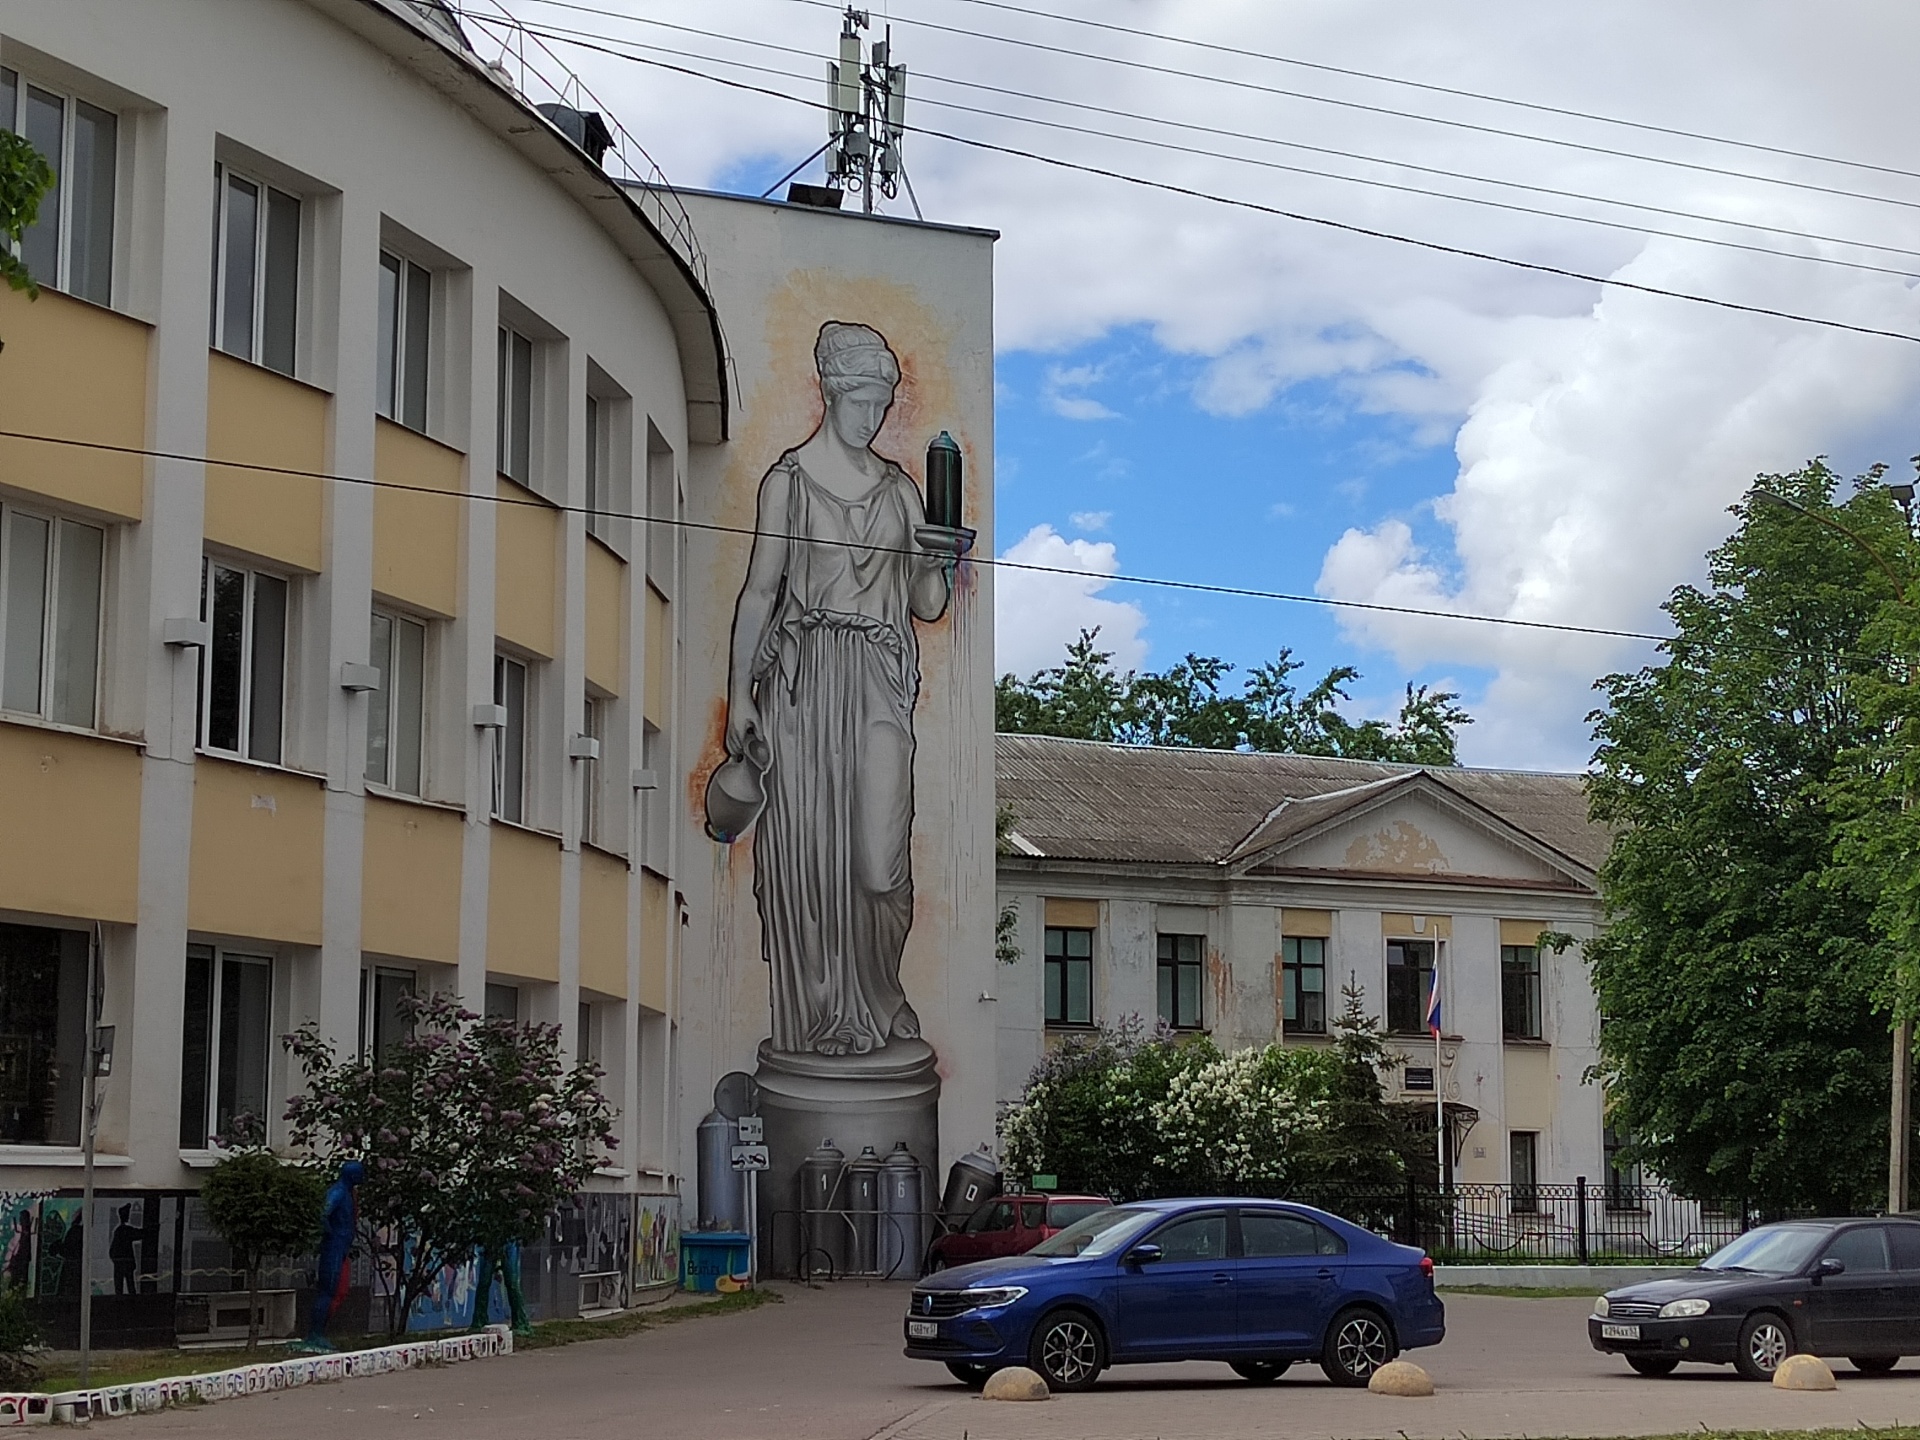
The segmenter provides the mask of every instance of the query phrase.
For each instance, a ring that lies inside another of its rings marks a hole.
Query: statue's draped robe
[[[788,477],[788,553],[782,588],[753,664],[757,704],[771,754],[766,807],[757,825],[754,847],[755,881],[764,957],[771,969],[772,1045],[776,1051],[864,1054],[918,1033],[918,1021],[905,998],[898,973],[913,906],[910,868],[912,715],[920,679],[908,596],[923,508],[915,485],[890,462],[884,477],[862,502],[844,502],[810,478],[790,451],[775,466]],[[875,772],[896,767],[906,773],[878,777]]]

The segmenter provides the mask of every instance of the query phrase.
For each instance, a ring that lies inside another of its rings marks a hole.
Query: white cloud
[[[1053,366],[1047,370],[1043,385],[1043,399],[1052,411],[1063,418],[1079,421],[1094,421],[1118,418],[1118,413],[1098,400],[1081,392],[1099,383],[1104,378],[1105,366],[1080,365],[1071,367]]]
[[[1069,522],[1074,528],[1083,532],[1097,532],[1106,530],[1112,518],[1112,512],[1108,510],[1099,511],[1081,511],[1070,513]]]
[[[1077,573],[1063,574],[1004,567],[995,570],[995,673],[1029,674],[1061,663],[1066,647],[1084,630],[1099,629],[1099,647],[1111,652],[1120,670],[1140,667],[1146,658],[1147,644],[1141,633],[1147,621],[1144,612],[1135,604],[1099,598],[1110,582],[1104,578],[1119,571],[1116,547],[1112,543],[1063,538],[1048,524],[1037,525],[999,557],[1003,560]]]

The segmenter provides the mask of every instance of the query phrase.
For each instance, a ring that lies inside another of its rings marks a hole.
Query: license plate
[[[1639,1340],[1641,1336],[1640,1326],[1636,1324],[1602,1324],[1601,1335],[1603,1339],[1628,1340]]]
[[[938,1337],[939,1329],[937,1322],[921,1320],[908,1320],[907,1325],[907,1334],[910,1339],[933,1339]]]

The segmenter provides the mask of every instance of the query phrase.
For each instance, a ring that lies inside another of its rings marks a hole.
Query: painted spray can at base
[[[882,1162],[874,1148],[869,1144],[847,1165],[844,1192],[851,1234],[849,1274],[873,1274],[877,1267],[877,1225],[879,1217]]]
[[[798,1179],[801,1232],[801,1270],[805,1273],[840,1275],[846,1273],[849,1247],[845,1220],[834,1210],[842,1204],[841,1185],[846,1165],[845,1156],[828,1137],[800,1163]]]
[[[958,1228],[990,1200],[1000,1193],[1001,1177],[990,1156],[982,1151],[961,1156],[949,1170],[941,1205],[942,1218],[949,1228]]]
[[[731,1150],[738,1136],[735,1123],[715,1109],[698,1125],[696,1134],[698,1231],[736,1232],[746,1230],[745,1175],[732,1169]]]
[[[924,1262],[927,1243],[923,1222],[924,1178],[921,1164],[910,1152],[904,1140],[885,1158],[880,1175],[880,1213],[878,1219],[878,1267],[884,1278],[916,1279]]]

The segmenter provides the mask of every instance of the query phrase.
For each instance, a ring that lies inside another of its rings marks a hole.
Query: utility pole
[[[1891,1063],[1890,1132],[1889,1143],[1888,1214],[1898,1214],[1907,1210],[1911,1164],[1911,1121],[1913,1026],[1912,1019],[1902,1016],[1895,1019]],[[1915,492],[1913,484],[1888,486],[1889,493],[1900,506],[1910,533],[1912,526],[1912,504]],[[1910,809],[1913,797],[1909,792],[1902,797],[1902,810]]]
[[[894,198],[905,175],[901,158],[906,84],[906,67],[892,63],[890,25],[884,38],[864,47],[859,33],[871,24],[869,13],[849,6],[845,12],[838,60],[829,62],[829,138],[826,154],[827,182],[861,192],[863,211],[873,213],[877,197]]]

